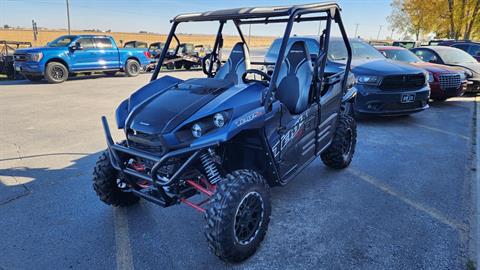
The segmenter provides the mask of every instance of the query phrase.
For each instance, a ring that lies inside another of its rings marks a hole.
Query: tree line
[[[417,40],[431,34],[435,34],[435,38],[464,39],[480,39],[480,0],[393,0],[391,4],[392,12],[387,18],[390,28],[396,32],[406,36],[410,35],[414,35]]]

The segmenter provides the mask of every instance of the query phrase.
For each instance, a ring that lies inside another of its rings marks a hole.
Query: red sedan
[[[466,90],[467,83],[465,70],[461,68],[442,65],[426,62],[417,57],[416,55],[407,49],[401,47],[389,46],[378,46],[377,49],[388,58],[393,60],[405,62],[428,71],[429,75],[429,83],[431,90],[431,99],[438,101],[443,101],[451,97],[462,96]]]

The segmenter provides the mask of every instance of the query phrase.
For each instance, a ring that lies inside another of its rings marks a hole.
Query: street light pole
[[[359,24],[357,22],[355,30],[355,34],[354,37],[357,38],[357,33]]]
[[[383,26],[381,24],[379,30],[379,31],[377,35],[377,40],[379,40],[379,35],[380,37],[381,30]]]
[[[69,4],[69,0],[66,0],[67,16],[68,28],[68,32],[69,36],[71,34],[70,23],[70,19]]]

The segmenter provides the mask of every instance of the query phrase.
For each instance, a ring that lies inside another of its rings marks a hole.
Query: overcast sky
[[[282,1],[262,0],[253,1],[249,0],[242,1],[238,0],[180,0],[176,1],[170,0],[70,0],[71,27],[76,30],[89,29],[96,29],[129,32],[137,32],[141,30],[159,33],[167,33],[170,26],[169,20],[177,14],[182,13],[241,7],[300,4],[316,2],[313,0],[286,0]],[[0,0],[0,25],[8,24],[14,26],[31,27],[31,20],[34,19],[39,27],[56,28],[66,28],[66,0]],[[390,12],[390,0],[342,0],[338,1],[343,10],[342,15],[349,37],[355,34],[356,24],[358,24],[358,35],[367,39],[377,37],[381,24],[382,28],[380,34],[381,39],[391,35],[386,19]],[[213,33],[213,26],[205,24],[191,24],[184,26],[181,30],[187,33]],[[280,35],[280,27],[251,26],[252,35]],[[296,32],[303,34],[314,34],[319,25],[310,24],[303,27]]]

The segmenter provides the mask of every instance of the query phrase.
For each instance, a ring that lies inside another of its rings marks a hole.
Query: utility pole
[[[393,40],[394,40],[393,36],[394,32],[394,30],[393,28],[391,34],[390,38]]]
[[[70,21],[69,3],[69,0],[66,0],[67,16],[68,28],[68,32],[69,36],[71,34]]]
[[[359,24],[358,23],[356,24],[355,33],[354,37],[357,38],[358,28]]]
[[[382,27],[384,26],[380,25],[379,31],[377,35],[377,40],[379,40],[380,35]]]

